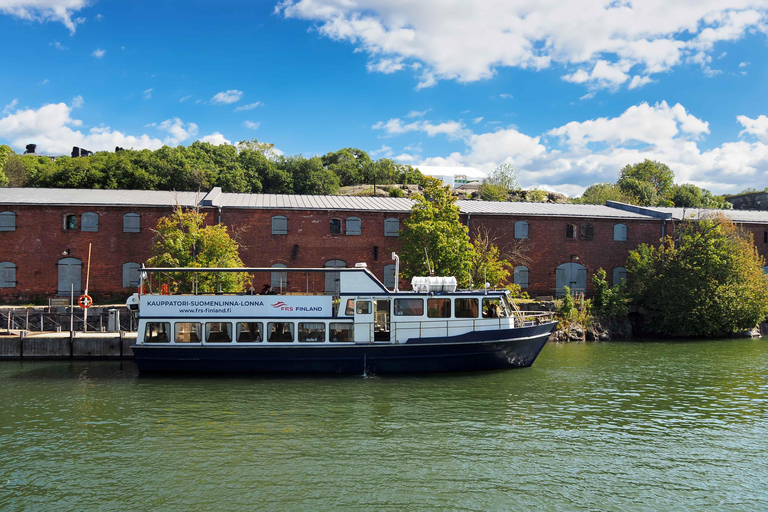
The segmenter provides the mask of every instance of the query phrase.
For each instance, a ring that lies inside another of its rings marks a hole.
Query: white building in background
[[[424,166],[418,165],[415,166],[422,174],[431,176],[441,180],[446,185],[455,188],[468,183],[476,182],[480,182],[487,177],[487,174],[475,168],[469,167],[433,166]]]

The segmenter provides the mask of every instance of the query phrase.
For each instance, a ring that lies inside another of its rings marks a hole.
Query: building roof
[[[487,174],[475,168],[471,167],[443,166],[420,166],[413,166],[420,171],[423,175],[436,176],[465,176],[469,179],[481,180],[487,178]]]
[[[458,200],[457,204],[463,213],[486,215],[548,216],[567,217],[594,218],[642,219],[650,220],[649,216],[643,214],[600,205],[553,203],[508,202],[475,201],[467,200]]]
[[[255,209],[296,209],[367,211],[392,212],[409,213],[414,202],[409,199],[403,198],[349,196],[305,195],[271,194],[247,194],[221,193],[212,200],[210,205],[217,207]]]
[[[0,188],[0,204],[7,205],[51,205],[106,206],[132,206],[143,207],[180,205],[186,207],[195,207],[206,193],[186,192],[131,190],[77,189],[27,188]]]
[[[664,207],[645,207],[645,209],[656,211],[670,215],[672,220],[695,219],[707,217],[717,214],[721,214],[736,223],[753,223],[768,224],[768,211],[750,210],[728,210],[710,209],[688,208]]]

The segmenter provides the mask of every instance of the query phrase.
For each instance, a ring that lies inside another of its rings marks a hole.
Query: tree
[[[9,146],[5,145],[0,145],[0,186],[7,186],[9,181],[6,172],[6,164],[9,158],[13,151]]]
[[[148,261],[149,267],[160,267],[235,268],[244,266],[238,254],[239,245],[230,237],[226,226],[221,224],[204,226],[206,215],[193,210],[184,210],[178,205],[171,215],[159,219],[155,232],[152,254]],[[207,273],[190,273],[172,272],[168,275],[175,283],[179,292],[192,292],[196,286],[197,291],[202,293],[227,292],[241,292],[250,281],[247,273],[231,272],[211,274]]]
[[[423,179],[424,188],[421,194],[414,194],[411,198],[414,202],[409,219],[404,220],[401,232],[401,259],[404,277],[408,278],[418,275],[427,275],[430,268],[435,275],[455,276],[460,286],[467,286],[470,281],[470,271],[475,252],[468,234],[468,228],[461,223],[455,197],[451,195],[449,187],[443,186],[440,180],[428,176]]]
[[[597,314],[605,318],[624,316],[628,313],[627,299],[624,284],[617,284],[609,287],[606,278],[606,271],[600,267],[592,277],[592,282],[594,291],[594,295],[591,303],[592,307]]]
[[[572,201],[575,203],[588,204],[605,205],[608,200],[632,204],[637,204],[636,198],[630,194],[622,190],[618,185],[610,183],[599,183],[587,187],[582,195],[579,199]]]
[[[507,201],[509,197],[509,190],[517,190],[520,188],[516,180],[516,176],[512,165],[508,163],[503,163],[494,169],[487,178],[483,179],[478,191],[482,200],[493,201]]]
[[[753,327],[768,315],[768,282],[762,270],[764,263],[753,244],[751,235],[741,231],[729,220],[721,216],[688,220],[675,228],[674,236],[667,236],[658,247],[642,244],[630,254],[627,265],[628,275],[628,291],[631,298],[645,310],[648,331],[664,335],[679,336],[724,336],[739,330]]]
[[[472,243],[474,248],[474,256],[471,261],[470,268],[471,281],[475,284],[480,284],[484,285],[487,281],[493,287],[501,286],[508,283],[510,274],[513,270],[512,264],[504,258],[499,248],[491,237],[489,231],[486,229],[478,231]]]
[[[630,180],[635,180],[642,184],[650,184],[655,192],[655,196],[662,199],[669,199],[671,195],[674,182],[674,173],[667,165],[657,161],[652,161],[647,159],[640,163],[625,166],[621,171],[617,183],[622,190],[633,195],[642,201],[646,200],[647,191],[639,195],[636,193],[638,185],[634,183],[630,183]],[[645,204],[654,204],[652,203],[642,203]]]

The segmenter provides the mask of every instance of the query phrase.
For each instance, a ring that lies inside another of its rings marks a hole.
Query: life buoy
[[[79,297],[78,302],[79,306],[84,309],[86,309],[92,306],[93,305],[93,301],[91,297],[87,294],[84,294]]]

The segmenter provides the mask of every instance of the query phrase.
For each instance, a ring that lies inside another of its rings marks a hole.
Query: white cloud
[[[143,98],[146,99],[151,99],[153,88],[150,88],[143,91]]]
[[[421,120],[405,124],[398,118],[393,118],[386,122],[378,122],[372,128],[376,130],[384,130],[388,136],[392,136],[399,135],[410,132],[423,132],[432,137],[440,134],[448,136],[449,139],[456,139],[464,137],[469,134],[464,125],[459,121],[451,121],[435,124]]]
[[[165,144],[176,145],[187,140],[188,139],[197,135],[198,131],[198,127],[194,122],[184,123],[178,116],[164,121],[157,126],[158,129],[168,132],[170,134],[164,139]]]
[[[13,99],[9,104],[5,105],[2,112],[3,114],[7,114],[11,112],[18,104],[18,99]]]
[[[392,156],[392,148],[383,144],[380,149],[369,151],[370,156],[376,157],[380,156],[383,157],[388,158]]]
[[[220,132],[215,132],[211,134],[198,139],[202,142],[206,142],[214,145],[231,144],[231,141],[225,138]]]
[[[261,102],[254,102],[256,103],[252,103],[245,105],[239,106],[234,109],[234,112],[247,111],[252,110],[260,106],[262,106]]]
[[[739,134],[739,136],[746,134],[752,135],[762,142],[764,143],[768,143],[768,117],[765,115],[760,115],[755,120],[743,115],[741,115],[737,117],[737,121],[745,128]]]
[[[474,118],[473,121],[474,124],[479,124],[485,118],[483,117],[476,117],[478,118]]]
[[[71,34],[75,33],[77,25],[85,22],[84,18],[71,19],[73,15],[84,8],[89,4],[88,0],[0,0],[0,12],[12,16],[31,21],[43,22],[50,21],[57,21],[63,23],[69,30]]]
[[[50,82],[49,79],[46,78],[37,84],[40,85],[46,85]]]
[[[354,45],[356,50],[369,54],[368,71],[390,73],[411,68],[419,82],[417,88],[430,87],[440,80],[476,81],[491,78],[499,68],[508,67],[537,70],[555,66],[563,67],[568,80],[595,88],[638,87],[651,75],[668,71],[684,62],[696,62],[706,69],[705,58],[711,55],[717,43],[740,40],[749,32],[766,32],[767,5],[761,0],[709,0],[698,2],[679,0],[645,0],[641,2],[607,2],[603,0],[528,2],[454,0],[447,7],[444,0],[424,0],[417,2],[382,0],[281,0],[274,11],[282,16],[310,21],[322,36]]]
[[[536,186],[577,196],[589,185],[600,182],[615,182],[622,167],[649,159],[664,162],[674,170],[677,183],[693,183],[717,193],[737,192],[768,180],[768,116],[763,115],[753,118],[738,116],[737,120],[744,128],[739,135],[756,138],[752,142],[745,140],[724,143],[717,147],[705,150],[699,147],[700,140],[709,133],[709,123],[690,113],[680,104],[670,105],[663,101],[654,105],[643,103],[630,107],[619,116],[575,121],[548,130],[543,136],[524,134],[513,126],[486,133],[472,133],[462,138],[466,145],[464,151],[454,151],[446,156],[416,157],[412,150],[396,157],[397,161],[416,165],[470,166],[488,173],[504,162],[514,165],[520,183],[525,187]],[[415,127],[400,133],[412,135],[418,131]],[[407,127],[392,122],[391,127]]]
[[[422,118],[430,111],[429,110],[419,111],[414,110],[409,112],[405,117],[408,118]]]
[[[182,103],[186,101],[192,97],[192,95],[188,95],[179,99],[179,102]]]
[[[63,45],[59,42],[56,40],[52,41],[54,42],[49,43],[49,46],[53,46],[55,48],[59,50],[69,50],[69,48]]]
[[[243,122],[243,126],[244,126],[249,129],[256,130],[259,128],[260,124],[259,122],[253,122],[251,121],[247,120]]]
[[[62,103],[44,105],[38,109],[28,109],[18,110],[0,119],[0,139],[8,140],[13,147],[20,151],[30,142],[38,143],[38,151],[44,154],[54,155],[69,154],[73,146],[84,147],[93,151],[113,151],[115,146],[138,149],[157,149],[163,145],[163,141],[146,135],[131,136],[104,126],[92,128],[86,134],[75,128],[82,126],[82,121],[71,118],[71,112],[75,107],[74,102],[72,106]],[[81,97],[78,103],[82,104]]]
[[[500,98],[505,99],[512,99],[515,97],[511,94],[505,93],[503,93],[499,95]]]
[[[240,100],[244,93],[238,90],[229,90],[220,92],[213,96],[210,101],[214,104],[231,104],[236,102]]]
[[[103,50],[99,48],[97,48],[97,49],[93,51],[91,55],[96,58],[99,59],[103,58],[106,52],[106,50]]]
[[[80,108],[82,107],[84,103],[84,98],[80,95],[76,95],[78,96],[73,97],[71,106],[73,109]]]

